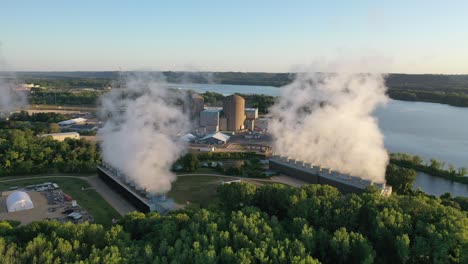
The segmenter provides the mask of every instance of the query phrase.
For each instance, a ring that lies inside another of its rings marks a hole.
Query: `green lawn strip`
[[[81,179],[71,178],[43,178],[39,179],[20,180],[9,182],[0,182],[0,190],[9,190],[7,189],[14,186],[23,187],[29,185],[38,184],[46,182],[53,182],[58,184],[61,190],[70,195],[73,199],[77,200],[77,203],[93,216],[96,223],[107,226],[111,225],[113,217],[115,219],[120,218],[119,213],[98,194],[95,190],[91,189],[83,191],[81,188],[90,188],[90,185],[85,181]]]

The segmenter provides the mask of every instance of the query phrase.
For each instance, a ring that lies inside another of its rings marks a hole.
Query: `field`
[[[63,191],[73,197],[73,199],[77,200],[78,204],[91,214],[94,218],[96,223],[108,226],[112,224],[112,219],[117,219],[121,217],[116,210],[109,204],[93,189],[89,189],[90,185],[86,181],[75,178],[54,178],[31,179],[8,182],[0,182],[0,190],[8,190],[9,187],[16,186],[23,187],[29,185],[47,182],[53,182],[58,184]],[[83,187],[86,190],[82,190]]]
[[[194,204],[192,203],[198,204],[202,206],[206,206],[210,203],[216,200],[217,194],[217,187],[224,182],[234,180],[238,180],[238,178],[232,177],[204,176],[202,175],[196,175],[192,176],[179,176],[176,182],[174,182],[171,190],[168,194],[168,198],[173,198],[175,202],[181,205]],[[241,180],[247,182],[257,185],[269,184],[274,182],[262,181],[258,181],[246,178]]]

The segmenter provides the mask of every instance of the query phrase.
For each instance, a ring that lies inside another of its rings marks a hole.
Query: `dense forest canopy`
[[[95,172],[96,165],[100,162],[101,158],[98,149],[96,145],[86,140],[66,139],[62,142],[54,140],[50,137],[39,137],[35,135],[31,129],[0,129],[0,176],[9,175],[24,175],[51,172],[62,172],[85,173]]]
[[[173,212],[166,216],[155,213],[144,214],[135,212],[128,214],[114,226],[107,228],[94,224],[61,224],[57,222],[38,222],[23,226],[15,227],[15,223],[0,222],[0,258],[6,263],[65,263],[82,261],[88,263],[287,263],[468,263],[468,220],[466,212],[453,207],[444,200],[423,195],[382,197],[370,190],[362,195],[341,195],[333,186],[307,185],[299,189],[276,184],[259,187],[246,183],[234,183],[219,186],[219,201],[204,209],[193,207]]]

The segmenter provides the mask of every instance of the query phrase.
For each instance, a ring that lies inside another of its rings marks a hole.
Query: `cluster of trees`
[[[399,166],[412,169],[430,174],[434,176],[445,178],[455,181],[463,183],[468,183],[468,177],[464,176],[468,174],[468,169],[465,167],[461,167],[457,168],[451,164],[448,165],[444,162],[440,161],[436,159],[430,159],[427,163],[420,157],[416,155],[412,155],[404,153],[390,153],[390,162]]]
[[[254,152],[206,152],[197,154],[198,160],[204,160],[217,161],[231,159],[229,160],[251,159],[258,158],[258,155]]]
[[[212,161],[243,160],[244,164],[240,166],[229,166],[225,165],[215,167],[219,172],[228,175],[243,176],[253,178],[262,178],[266,177],[264,170],[259,158],[253,153],[239,152],[231,153],[217,152],[215,153],[211,152],[206,153],[201,153],[199,154],[189,153],[180,158],[175,164],[174,167],[177,167],[178,165],[182,166],[183,171],[188,172],[194,172],[200,168],[202,162],[206,162],[210,164]]]
[[[224,99],[225,98],[224,95],[214,92],[206,92],[200,95],[204,98],[205,105],[206,104],[212,106],[221,106]]]
[[[0,129],[0,176],[11,175],[15,175],[36,174],[48,172],[63,172],[84,173],[95,172],[96,164],[100,162],[101,158],[96,145],[83,139],[78,140],[74,139],[66,139],[62,142],[56,141],[49,137],[36,137],[31,129],[26,129],[21,130],[15,129]]]
[[[34,134],[57,133],[61,131],[60,126],[56,123],[58,122],[72,118],[72,115],[68,114],[63,114],[51,112],[49,113],[34,113],[30,114],[26,111],[22,111],[18,113],[14,113],[10,116],[8,121],[0,121],[0,129],[16,129],[23,130],[28,129],[33,130]]]
[[[37,222],[24,226],[14,226],[7,222],[0,222],[0,258],[6,263],[57,263],[66,262],[103,263],[325,263],[467,263],[468,222],[467,213],[443,203],[442,199],[429,197],[421,194],[410,196],[395,195],[385,198],[370,190],[362,195],[343,195],[331,186],[311,185],[295,188],[275,184],[259,187],[246,183],[219,185],[219,204],[214,203],[206,209],[191,207],[162,216],[156,213],[145,214],[136,212],[128,214],[115,225],[109,228],[87,223],[78,225],[53,222]]]
[[[253,158],[244,161],[243,165],[239,166],[223,166],[217,169],[221,172],[227,175],[241,176],[251,178],[265,178],[269,177],[265,172],[264,165],[261,164],[259,159],[257,158]]]
[[[262,114],[267,114],[269,110],[269,109],[275,102],[275,97],[267,95],[259,94],[240,94],[240,96],[244,97],[248,106],[258,108],[259,113]]]
[[[388,185],[392,186],[392,191],[401,194],[409,194],[413,193],[413,184],[416,179],[417,174],[415,170],[397,166],[393,164],[389,164],[386,169],[386,173],[385,177]]]

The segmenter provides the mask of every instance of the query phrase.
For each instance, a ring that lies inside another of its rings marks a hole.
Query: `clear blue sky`
[[[378,58],[386,58],[382,71],[416,73],[468,73],[468,1],[313,1],[240,1],[195,1],[105,1],[61,0],[57,1],[35,0],[31,1],[11,0],[0,0],[0,50],[10,70],[114,70],[123,69],[241,71],[261,71],[278,72],[291,70],[296,65],[306,65],[318,58],[332,58],[337,54],[359,56],[370,54]]]

